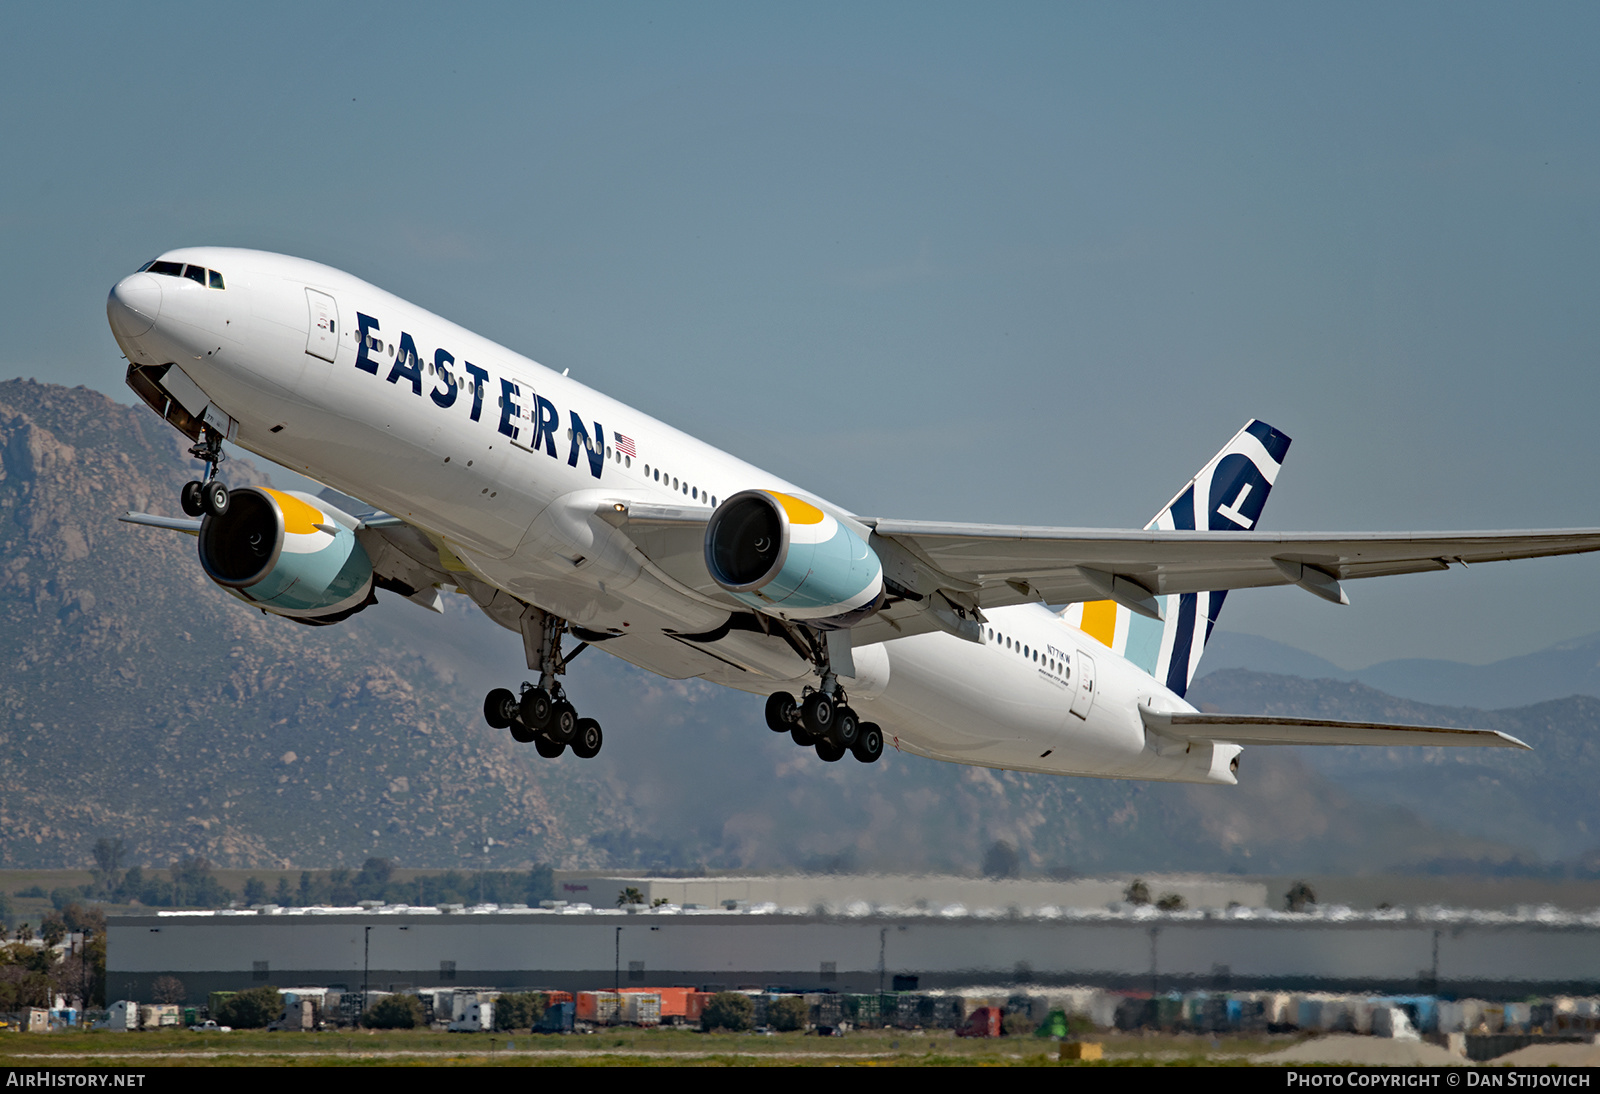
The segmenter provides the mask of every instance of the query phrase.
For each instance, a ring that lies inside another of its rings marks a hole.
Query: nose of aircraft
[[[147,273],[136,273],[124,278],[115,285],[108,298],[107,307],[108,318],[114,330],[125,337],[136,338],[146,333],[151,329],[159,315],[162,301],[162,291],[159,279]]]

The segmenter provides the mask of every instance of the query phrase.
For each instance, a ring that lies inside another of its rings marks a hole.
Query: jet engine
[[[260,609],[315,626],[338,622],[374,602],[374,571],[368,555],[351,530],[317,506],[311,498],[275,490],[248,487],[231,490],[225,513],[205,516],[199,534],[199,558],[207,575],[231,594]]]
[[[767,490],[747,490],[727,498],[713,513],[706,532],[705,560],[712,579],[742,602],[767,614],[833,628],[848,627],[876,611],[881,604],[884,587],[882,564],[867,542],[833,516],[794,496]]]

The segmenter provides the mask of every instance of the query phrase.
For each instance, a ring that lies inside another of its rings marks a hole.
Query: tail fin
[[[1223,591],[1161,596],[1164,622],[1136,615],[1108,600],[1068,606],[1062,613],[1063,620],[1077,627],[1150,674],[1180,696],[1186,692],[1227,594]],[[1254,530],[1291,441],[1289,437],[1254,418],[1198,473],[1146,527],[1150,529],[1227,531]]]

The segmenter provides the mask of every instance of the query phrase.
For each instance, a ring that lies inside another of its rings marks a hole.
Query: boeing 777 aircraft
[[[313,262],[250,250],[204,247],[169,251],[118,282],[107,300],[111,328],[128,361],[127,382],[150,408],[189,438],[206,471],[182,491],[183,518],[128,513],[124,520],[195,534],[204,573],[244,603],[306,624],[333,624],[372,604],[379,589],[438,611],[442,591],[465,594],[500,625],[520,634],[534,681],[489,692],[485,719],[546,756],[598,754],[602,727],[579,714],[561,679],[572,658],[592,645],[667,678],[699,677],[767,697],[766,724],[826,760],[877,761],[886,745],[937,760],[1055,774],[1232,784],[1245,744],[1527,746],[1496,732],[1201,713],[1183,699],[1229,589],[1289,584],[1338,604],[1350,579],[1600,549],[1600,530],[1452,533],[1261,533],[1256,527],[1291,440],[1266,423],[1250,420],[1141,531],[959,524],[859,516],[348,274]],[[227,442],[288,467],[363,503],[354,513],[318,495],[227,486],[217,475]]]

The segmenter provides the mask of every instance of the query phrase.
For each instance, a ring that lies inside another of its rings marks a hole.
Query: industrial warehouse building
[[[113,918],[109,921],[107,987],[110,995],[149,1000],[156,977],[176,976],[196,1002],[210,992],[262,985],[388,990],[430,987],[582,990],[640,985],[867,992],[993,986],[1089,985],[1134,990],[1314,990],[1516,998],[1534,994],[1600,994],[1600,914],[1467,912],[1438,909],[1360,913],[1335,907],[1298,915],[1252,907],[1161,912],[1149,906],[1084,909],[1006,907],[994,909],[890,907],[861,904],[833,910],[783,909],[769,903],[732,909],[563,907],[258,909],[246,912],[175,912]]]

